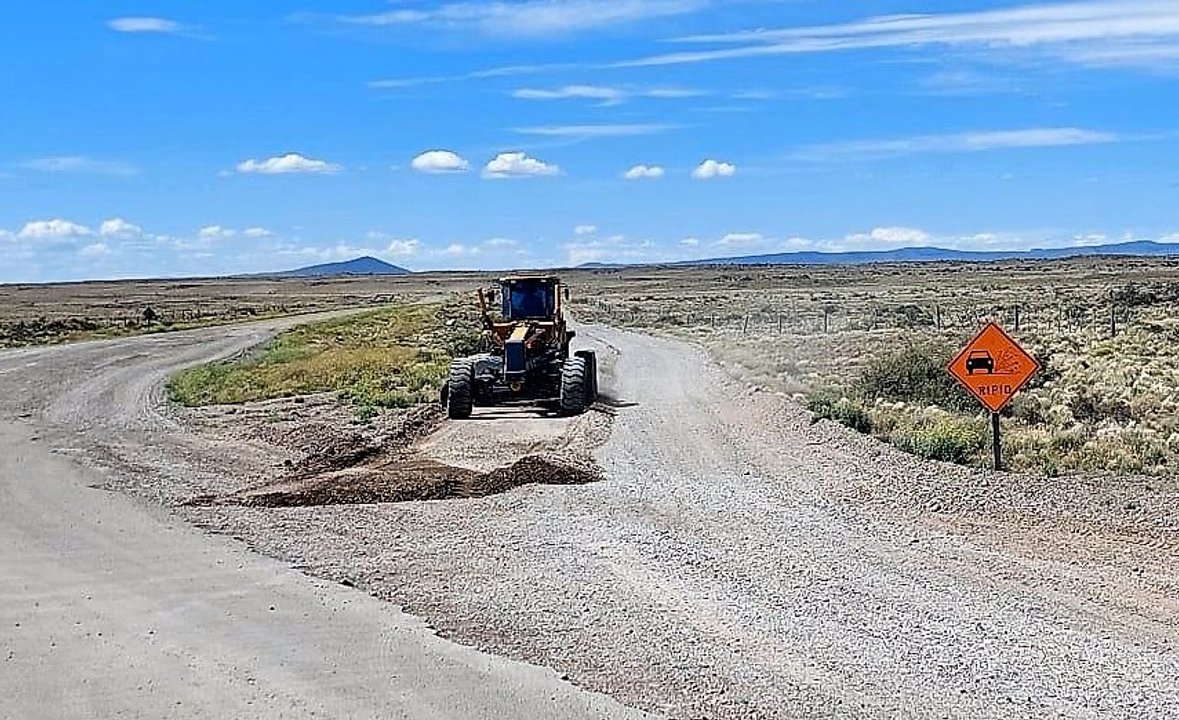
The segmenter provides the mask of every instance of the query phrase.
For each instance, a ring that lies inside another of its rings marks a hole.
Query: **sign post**
[[[991,420],[993,439],[994,470],[1002,470],[1002,459],[1000,429],[1000,414],[992,411],[991,416]]]
[[[1010,402],[1016,393],[1025,386],[1040,369],[1039,363],[998,325],[992,322],[987,324],[950,363],[947,370],[958,382],[990,411],[993,437],[994,467],[997,471],[1002,468],[999,414]]]

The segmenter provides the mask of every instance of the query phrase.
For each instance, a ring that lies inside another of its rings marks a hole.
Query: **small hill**
[[[412,272],[406,269],[369,256],[366,256],[341,262],[321,264],[286,271],[266,274],[273,277],[323,277],[377,275],[406,275]]]

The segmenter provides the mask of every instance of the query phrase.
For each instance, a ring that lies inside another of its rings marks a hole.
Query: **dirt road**
[[[279,717],[492,718],[515,720],[521,717],[642,718],[603,696],[579,690],[546,669],[492,657],[438,638],[421,620],[402,614],[394,606],[337,584],[315,579],[253,553],[226,538],[207,536],[162,508],[93,487],[107,480],[50,449],[93,450],[101,444],[155,440],[174,451],[184,448],[185,434],[158,411],[160,379],[175,366],[248,348],[269,335],[273,324],[0,354],[0,698],[0,717],[13,719],[122,717],[179,718]]]
[[[424,618],[442,634],[507,657],[553,668],[582,687],[607,693],[619,702],[679,718],[912,717],[1006,718],[1011,717],[1169,718],[1179,716],[1179,561],[1174,527],[1150,519],[1175,496],[1163,495],[1134,510],[1084,502],[1086,487],[1074,482],[1034,492],[1003,476],[923,463],[828,425],[811,426],[805,413],[782,397],[742,387],[685,344],[601,328],[584,328],[582,337],[603,353],[606,391],[621,402],[607,437],[596,415],[557,424],[511,414],[446,426],[421,448],[444,462],[472,465],[535,445],[592,447],[608,479],[581,486],[529,486],[484,499],[356,506],[187,508],[185,516],[325,578],[343,580]],[[209,343],[217,332],[0,355],[0,416],[30,415],[20,430],[8,429],[3,447],[29,454],[32,447],[73,449],[83,459],[111,467],[110,486],[171,502],[193,494],[239,490],[274,473],[274,449],[195,433],[158,409],[158,382],[172,367],[249,345],[249,335]],[[251,569],[244,579],[219,575],[218,603],[251,597],[269,608],[267,577],[305,598],[301,615],[272,633],[259,629],[275,615],[259,613],[239,643],[214,609],[196,617],[196,631],[173,638],[169,650],[213,667],[211,686],[232,688],[226,668],[263,666],[260,692],[317,703],[326,715],[341,714],[340,695],[312,680],[324,666],[298,666],[292,688],[279,650],[257,638],[290,637],[342,654],[332,624],[343,623],[348,645],[364,642],[366,623],[407,621],[358,592],[327,587],[153,516],[150,541],[123,543],[105,515],[80,506],[78,523],[102,524],[102,547],[141,569],[171,536]],[[57,547],[30,527],[33,517],[54,517],[85,496],[144,514],[120,495],[87,494],[76,481],[18,509],[4,501],[21,553],[44,561],[1,559],[5,583],[0,640],[38,662],[19,675],[40,692],[58,692],[63,683],[35,670],[71,666],[13,629],[8,612],[41,619],[40,639],[68,637],[81,648],[102,647],[68,624],[76,615],[42,613],[32,602],[75,602],[105,571],[37,590],[37,578],[73,556],[68,537]],[[504,662],[490,678],[457,684],[475,694],[524,673],[515,685],[526,699],[553,676]],[[422,674],[408,674],[390,691],[364,697],[390,703],[422,682]],[[348,616],[311,610],[318,592],[349,606]],[[347,667],[370,681],[379,674],[360,652]],[[561,685],[555,696],[571,704],[601,702]],[[30,486],[4,471],[4,492],[14,497]],[[410,635],[439,654],[445,645],[418,628]],[[574,717],[570,711],[519,711],[518,717]],[[138,578],[161,593],[177,592],[175,583],[151,583],[142,568]],[[167,690],[201,687],[191,671]],[[159,599],[153,618],[170,617],[168,599]],[[462,675],[456,660],[438,682]],[[180,608],[207,596],[193,588]],[[140,611],[119,620],[127,633]],[[190,556],[177,549],[164,564]],[[147,639],[132,643],[142,659]],[[21,433],[43,434],[33,446]],[[234,701],[253,698],[243,686]]]

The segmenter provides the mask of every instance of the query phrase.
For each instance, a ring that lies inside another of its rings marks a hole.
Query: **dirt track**
[[[576,420],[539,420],[514,412],[445,427],[419,445],[422,454],[449,465],[483,472],[530,451],[594,450],[607,480],[576,486],[528,486],[488,498],[355,506],[295,507],[202,507],[182,510],[186,516],[326,578],[346,581],[424,617],[441,633],[505,656],[543,664],[622,702],[677,717],[1089,717],[1179,717],[1179,568],[1172,492],[1135,490],[1134,503],[1103,504],[1101,492],[1076,481],[1036,490],[1017,478],[922,463],[828,425],[811,426],[805,413],[782,398],[736,385],[692,347],[604,328],[586,328],[581,336],[602,352],[611,396],[637,405],[618,408],[609,430],[598,412]],[[271,480],[281,456],[273,446],[193,433],[159,408],[158,382],[170,368],[249,344],[246,334],[209,344],[212,332],[0,355],[0,416],[24,414],[44,446],[70,449],[112,471],[110,485],[170,503],[195,495],[232,493]]]

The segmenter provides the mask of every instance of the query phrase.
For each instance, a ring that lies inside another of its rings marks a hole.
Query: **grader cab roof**
[[[498,282],[501,284],[507,284],[515,282],[528,281],[539,281],[555,283],[560,283],[560,277],[553,275],[533,275],[521,274],[502,277]]]

